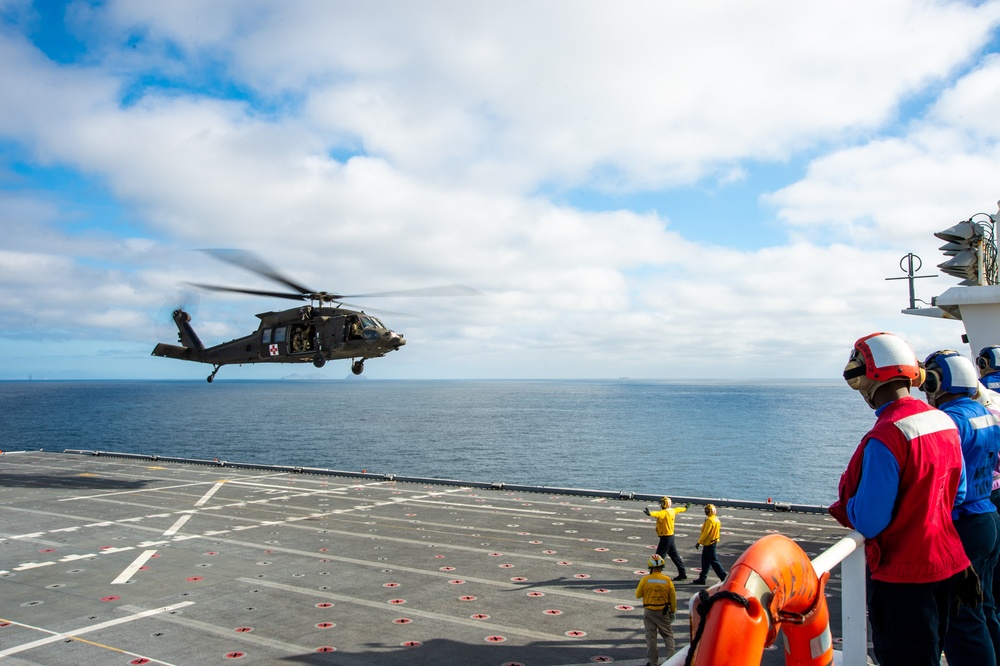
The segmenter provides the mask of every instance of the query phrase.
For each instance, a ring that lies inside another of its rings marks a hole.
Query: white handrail
[[[836,565],[841,564],[841,603],[843,650],[841,654],[835,654],[835,663],[845,666],[865,666],[869,663],[867,653],[866,586],[864,549],[864,537],[858,531],[853,531],[811,561],[818,576],[831,571]],[[689,646],[685,645],[661,666],[683,666],[687,657]]]

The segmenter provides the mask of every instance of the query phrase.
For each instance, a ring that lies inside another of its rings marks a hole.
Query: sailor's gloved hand
[[[701,544],[700,543],[696,543],[695,548],[697,550],[699,550],[701,546]]]
[[[647,507],[643,509],[643,513],[647,516],[650,516],[650,512],[648,508],[649,507]]]
[[[686,509],[690,509],[691,505],[691,503],[689,502],[684,504],[685,508]]]
[[[957,612],[957,605],[963,605],[971,607],[978,607],[983,601],[983,594],[979,578],[971,564],[968,568],[958,574],[953,578],[954,584],[955,598],[957,603],[952,612]]]

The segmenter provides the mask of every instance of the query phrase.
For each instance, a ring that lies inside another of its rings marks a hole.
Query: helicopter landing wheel
[[[322,368],[326,363],[326,359],[320,355],[316,355],[313,360],[313,365],[317,368]]]
[[[207,377],[207,381],[208,383],[212,383],[215,377],[219,370],[219,369],[223,366],[219,365],[218,366],[214,366],[213,372]]]
[[[362,360],[360,361],[356,361],[352,363],[351,370],[353,374],[358,375],[362,374],[364,367],[364,361]]]

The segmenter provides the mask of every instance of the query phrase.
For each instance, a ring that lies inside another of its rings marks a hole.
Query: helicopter
[[[202,289],[305,301],[306,305],[276,312],[272,311],[256,314],[260,321],[257,330],[249,335],[209,347],[203,344],[192,327],[190,314],[181,307],[172,310],[171,317],[178,330],[179,345],[160,343],[152,350],[152,356],[211,364],[213,369],[206,379],[211,384],[222,365],[260,363],[310,363],[321,369],[329,360],[352,359],[351,372],[356,375],[363,373],[365,360],[381,357],[406,345],[405,336],[388,328],[376,317],[361,310],[354,310],[342,299],[382,297],[479,295],[476,290],[460,284],[385,292],[347,295],[309,289],[285,277],[257,256],[243,250],[203,250],[216,258],[250,271],[283,285],[293,291],[269,291],[193,283],[189,284]]]

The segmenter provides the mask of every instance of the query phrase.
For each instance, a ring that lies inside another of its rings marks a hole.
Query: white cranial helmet
[[[910,346],[901,338],[890,333],[879,332],[860,338],[855,344],[843,375],[850,387],[861,392],[870,406],[874,406],[873,400],[875,391],[886,382],[901,379],[907,380],[911,386],[921,384],[923,377],[923,373],[915,354]]]
[[[970,360],[953,350],[942,350],[931,354],[925,359],[924,368],[926,375],[920,387],[927,395],[929,400],[934,401],[939,397],[946,394],[966,395],[973,396],[979,389],[978,373]]]

